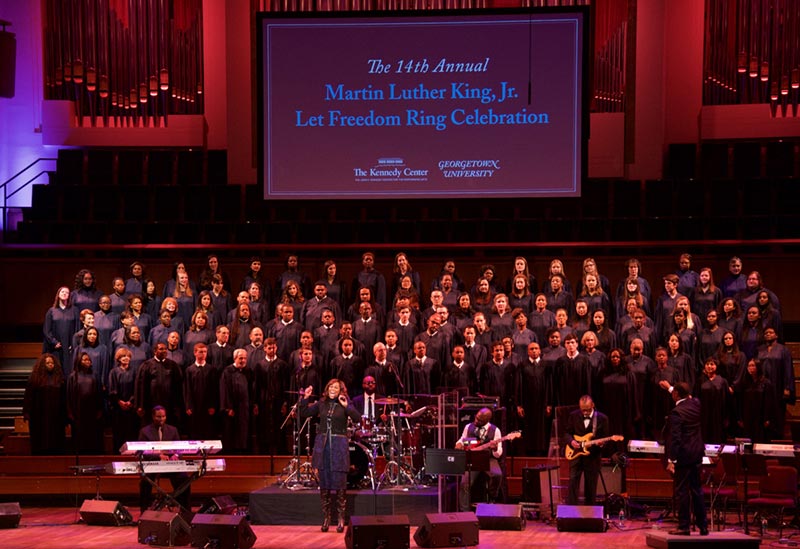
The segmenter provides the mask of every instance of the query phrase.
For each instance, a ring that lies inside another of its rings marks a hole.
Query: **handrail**
[[[12,181],[21,175],[26,171],[36,164],[41,161],[57,161],[57,158],[41,157],[35,160],[25,167],[19,171],[17,173],[0,185],[0,188],[4,188]]]
[[[16,179],[21,176],[40,162],[45,161],[57,161],[57,158],[44,157],[40,157],[35,160],[19,171],[0,185],[3,192],[3,203],[1,207],[2,211],[2,221],[3,225],[2,229],[3,239],[5,243],[5,237],[8,231],[8,211],[10,207],[8,204],[9,199],[34,182],[42,175],[49,172],[45,170],[40,171],[26,181],[10,193],[8,191],[9,184]]]

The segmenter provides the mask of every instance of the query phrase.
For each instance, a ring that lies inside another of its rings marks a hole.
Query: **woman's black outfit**
[[[338,401],[325,398],[313,404],[309,404],[308,400],[302,399],[300,403],[300,417],[310,417],[317,416],[319,420],[312,458],[312,466],[318,471],[323,514],[324,516],[322,530],[327,531],[330,522],[332,502],[331,491],[335,489],[338,518],[337,532],[341,532],[344,528],[346,509],[346,492],[347,474],[350,466],[349,453],[349,442],[346,434],[348,417],[356,423],[360,422],[361,415],[349,402],[346,409]]]

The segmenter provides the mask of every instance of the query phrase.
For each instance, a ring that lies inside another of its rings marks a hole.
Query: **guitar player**
[[[563,443],[572,447],[575,451],[583,450],[583,446],[576,438],[592,434],[591,438],[596,439],[608,437],[609,424],[607,416],[597,411],[591,396],[585,395],[579,399],[579,409],[572,412],[569,416],[566,425]],[[602,443],[586,447],[587,452],[569,461],[569,490],[567,504],[572,505],[578,505],[578,497],[581,475],[584,475],[584,489],[585,505],[595,505],[597,483],[601,467],[601,457]]]
[[[487,473],[489,477],[489,499],[493,502],[497,500],[501,486],[503,473],[500,462],[503,456],[503,445],[500,429],[491,423],[492,411],[487,408],[483,408],[476,413],[474,421],[466,425],[460,438],[455,445],[456,449],[467,449],[471,446],[477,446],[488,444],[492,452],[490,459],[490,470],[485,472],[477,471],[466,472],[462,479],[459,495],[459,506],[461,511],[470,511],[471,491],[474,484]]]

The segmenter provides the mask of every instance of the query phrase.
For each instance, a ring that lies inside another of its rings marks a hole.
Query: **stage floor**
[[[21,522],[19,528],[0,530],[0,547],[7,549],[138,549],[145,547],[137,542],[137,530],[135,526],[120,527],[90,526],[76,523],[78,516],[78,508],[28,507],[23,506]],[[653,524],[638,520],[628,520],[622,529],[613,527],[604,533],[557,532],[555,525],[530,520],[523,531],[502,531],[480,530],[479,535],[479,549],[573,548],[578,549],[591,549],[647,547],[646,536],[654,531]],[[317,525],[290,525],[280,526],[254,525],[253,530],[257,537],[254,549],[340,549],[344,547],[344,534],[322,533]],[[717,547],[723,549],[727,546],[721,538],[725,533],[712,532],[705,541],[718,543]],[[761,547],[784,547],[774,537],[765,539]],[[410,548],[418,547],[412,538],[417,527],[411,527]],[[666,522],[659,527],[664,531],[674,527],[674,523]],[[786,529],[785,536],[797,535],[797,529]],[[696,533],[689,539],[700,542]],[[139,513],[131,509],[135,520]]]
[[[270,486],[250,493],[249,501],[251,524],[270,525],[315,525],[321,521],[320,493],[318,489],[292,490],[275,486]],[[370,490],[348,490],[348,515],[408,515],[410,524],[417,526],[423,522],[425,514],[438,512],[437,487],[427,487],[416,489],[404,487],[391,487],[374,492]]]

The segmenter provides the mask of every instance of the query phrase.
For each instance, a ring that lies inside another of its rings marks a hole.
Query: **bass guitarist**
[[[601,467],[601,451],[602,443],[587,446],[581,441],[608,437],[609,422],[607,416],[596,410],[592,398],[588,395],[583,395],[579,401],[579,409],[572,412],[569,416],[565,427],[563,443],[573,449],[578,456],[569,461],[569,482],[568,505],[578,505],[578,497],[581,475],[584,475],[584,489],[585,505],[595,505],[597,483]]]

